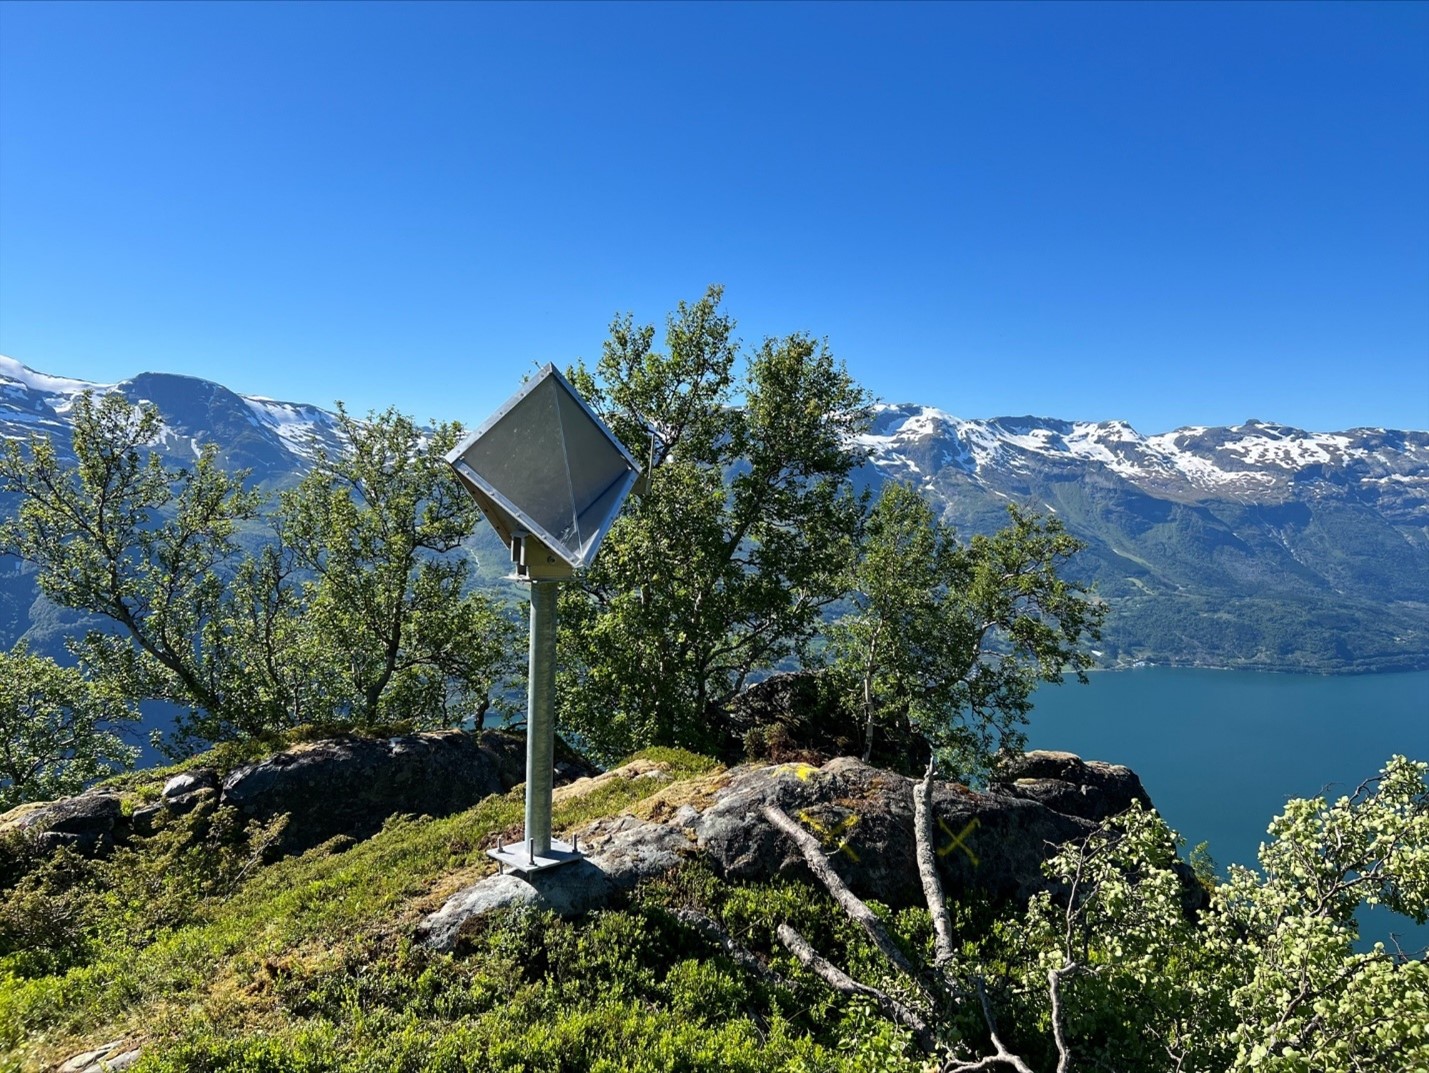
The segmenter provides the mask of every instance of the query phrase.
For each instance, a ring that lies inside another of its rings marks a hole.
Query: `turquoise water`
[[[1160,813],[1192,846],[1205,840],[1217,864],[1256,865],[1256,851],[1270,820],[1291,797],[1349,794],[1363,780],[1376,774],[1391,753],[1429,761],[1429,672],[1332,677],[1148,668],[1093,674],[1087,687],[1071,682],[1039,690],[1029,729],[1029,747],[1068,750],[1084,757],[1125,764],[1137,772]],[[1380,910],[1361,919],[1366,938],[1385,939],[1392,929],[1408,949],[1429,947],[1429,927],[1418,928]]]

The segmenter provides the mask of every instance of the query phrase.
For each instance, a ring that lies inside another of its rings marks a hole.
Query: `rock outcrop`
[[[359,839],[374,834],[391,815],[405,813],[443,816],[470,807],[490,794],[506,792],[525,780],[525,744],[523,736],[494,730],[473,734],[455,730],[407,734],[382,740],[347,736],[300,745],[257,763],[237,768],[220,781],[218,772],[200,768],[169,779],[158,799],[124,810],[120,793],[98,790],[56,802],[26,805],[0,817],[0,832],[21,831],[29,854],[42,855],[64,844],[96,856],[137,836],[149,835],[168,819],[188,812],[208,800],[237,809],[244,819],[266,821],[284,813],[291,816],[276,850],[296,854],[342,833]],[[556,766],[558,783],[594,774],[596,769],[563,748]]]
[[[848,757],[743,765],[675,783],[656,761],[643,760],[603,774],[566,751],[557,764],[558,799],[596,792],[613,779],[643,780],[655,790],[631,813],[595,821],[573,832],[587,856],[579,862],[528,877],[492,875],[455,895],[422,925],[427,944],[451,949],[467,920],[503,906],[532,904],[570,917],[618,901],[642,881],[695,858],[726,879],[755,881],[807,871],[803,859],[762,813],[775,804],[818,837],[854,893],[897,907],[921,904],[913,840],[913,778]],[[98,790],[58,802],[23,806],[0,818],[0,833],[19,832],[27,856],[40,856],[64,844],[97,855],[199,807],[228,806],[250,821],[290,815],[277,849],[296,854],[339,835],[367,838],[396,813],[449,815],[525,781],[525,740],[509,733],[443,731],[374,740],[350,736],[305,744],[226,774],[199,768],[169,780],[156,800],[129,807],[117,792]],[[946,890],[953,898],[976,892],[995,900],[1024,900],[1049,886],[1041,866],[1057,846],[1085,836],[1102,820],[1149,799],[1133,771],[1065,753],[1035,752],[1006,758],[985,793],[949,781],[934,786],[935,846]],[[785,676],[770,696],[798,696],[801,676]],[[0,859],[0,876],[25,865]],[[775,699],[770,710],[799,711]]]
[[[912,779],[844,757],[821,764],[749,765],[676,784],[646,800],[635,814],[597,821],[574,833],[589,856],[583,861],[525,877],[493,875],[454,895],[421,929],[426,944],[446,950],[458,943],[465,920],[507,905],[539,906],[570,917],[614,902],[638,883],[684,861],[699,859],[724,879],[761,880],[782,874],[804,875],[808,870],[797,850],[762,815],[765,805],[776,804],[819,838],[843,879],[857,895],[897,907],[923,904],[914,855]],[[1023,901],[1050,886],[1041,865],[1060,845],[1088,834],[1100,818],[1121,812],[1134,801],[1150,804],[1136,776],[1127,769],[1060,754],[1029,754],[1017,775],[980,793],[951,782],[934,785],[935,847],[946,892],[954,898],[978,892],[995,900]]]
[[[1058,812],[1098,822],[1125,811],[1135,801],[1148,810],[1152,804],[1137,775],[1127,767],[1098,761],[1084,761],[1073,753],[1039,750],[1002,757],[993,783],[999,790],[1028,800],[1037,801]]]
[[[118,794],[103,791],[92,791],[75,797],[52,802],[23,805],[0,818],[0,831],[19,830],[31,836],[35,853],[46,853],[67,845],[87,855],[98,855],[107,851],[127,833],[127,822],[123,814],[121,798]]]
[[[443,816],[469,807],[491,794],[505,792],[525,779],[525,743],[520,736],[488,731],[476,736],[459,730],[404,735],[388,739],[340,738],[320,741],[282,752],[262,762],[234,770],[223,782],[218,803],[237,809],[244,818],[265,821],[286,813],[292,817],[280,840],[281,853],[299,853],[341,833],[362,839],[376,832],[389,817],[402,812]]]
[[[136,1064],[141,1056],[141,1048],[119,1039],[89,1049],[73,1056],[57,1068],[56,1073],[121,1073]]]

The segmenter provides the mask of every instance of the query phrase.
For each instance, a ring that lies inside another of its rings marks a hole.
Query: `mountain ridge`
[[[315,405],[282,401],[260,396],[242,396],[213,381],[183,374],[145,372],[111,385],[40,373],[5,355],[0,355],[0,437],[9,438],[34,432],[68,432],[67,414],[84,391],[101,396],[115,391],[135,402],[151,402],[163,420],[160,448],[167,455],[197,454],[205,439],[216,442],[226,463],[236,468],[252,468],[263,477],[270,470],[291,468],[296,463],[310,463],[318,446],[333,448],[340,442],[334,414]]]
[[[892,478],[917,486],[963,535],[990,531],[1002,524],[1008,502],[1053,513],[1088,546],[1073,568],[1078,579],[1093,582],[1113,607],[1100,656],[1106,666],[1157,664],[1345,672],[1429,667],[1429,431],[1369,427],[1317,433],[1255,418],[1229,427],[1194,425],[1146,436],[1124,421],[1082,421],[1026,416],[962,419],[932,405],[879,403],[857,445],[868,455],[855,480],[873,491]],[[293,482],[319,451],[341,445],[334,415],[318,406],[237,394],[209,380],[173,374],[144,373],[113,385],[44,374],[0,355],[0,438],[48,434],[67,446],[69,413],[81,392],[115,392],[156,406],[164,423],[158,450],[176,461],[195,456],[205,442],[213,442],[225,467],[250,470],[254,481],[270,488]],[[0,615],[0,643],[36,617],[15,604],[8,625]]]
[[[885,470],[901,468],[926,479],[930,444],[942,448],[933,470],[951,466],[973,476],[985,468],[1016,468],[1027,463],[1018,455],[1034,455],[1048,461],[1094,464],[1169,497],[1191,502],[1229,498],[1247,502],[1288,499],[1291,484],[1325,476],[1327,470],[1354,468],[1359,480],[1381,483],[1399,481],[1415,489],[1418,507],[1429,501],[1429,432],[1368,427],[1331,432],[1309,432],[1294,427],[1251,419],[1241,425],[1224,427],[1190,425],[1165,433],[1144,435],[1122,420],[1092,422],[1028,416],[961,419],[934,408],[912,404],[881,404],[876,407],[873,428],[858,441]]]

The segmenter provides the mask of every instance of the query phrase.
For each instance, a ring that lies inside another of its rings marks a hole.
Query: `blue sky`
[[[536,363],[595,357],[614,313],[655,321],[717,281],[747,343],[797,330],[824,337],[860,381],[883,400],[925,402],[967,417],[1025,414],[1128,421],[1145,433],[1259,417],[1323,431],[1361,425],[1429,428],[1429,4],[1386,4],[354,4],[35,4],[0,2],[0,351],[42,371],[108,382],[151,369],[205,376],[245,393],[479,423]]]

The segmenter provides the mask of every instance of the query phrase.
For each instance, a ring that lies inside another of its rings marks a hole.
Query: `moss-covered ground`
[[[692,866],[640,889],[628,905],[568,922],[539,912],[493,914],[468,930],[454,953],[434,954],[415,942],[416,924],[455,891],[493,869],[482,848],[522,821],[520,789],[446,818],[397,816],[370,840],[335,839],[299,857],[264,863],[272,827],[241,830],[222,810],[179,821],[147,841],[97,862],[62,854],[33,869],[0,897],[0,1070],[47,1069],[99,1042],[123,1038],[143,1047],[136,1071],[376,1071],[539,1070],[863,1070],[919,1068],[905,1038],[858,1004],[835,1000],[774,941],[774,927],[786,920],[864,979],[880,979],[880,965],[842,914],[823,895],[794,884],[731,886]],[[661,763],[672,779],[615,779],[556,804],[555,826],[564,829],[678,796],[680,783],[712,774],[711,760],[662,749],[640,755]],[[696,907],[767,964],[765,971],[742,967],[676,911]],[[925,920],[908,913],[895,921],[911,943],[925,942]],[[152,797],[150,784],[132,779],[125,793]]]

